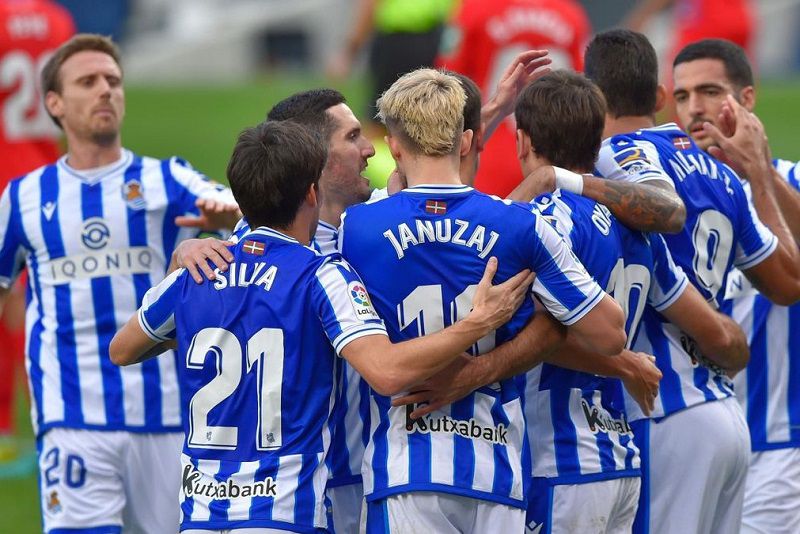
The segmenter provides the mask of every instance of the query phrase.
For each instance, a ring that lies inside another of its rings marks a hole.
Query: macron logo
[[[50,201],[42,206],[42,211],[47,221],[51,220],[56,208],[56,203],[51,201]]]

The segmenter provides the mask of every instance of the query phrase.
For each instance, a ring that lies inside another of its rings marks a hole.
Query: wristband
[[[559,167],[553,166],[555,177],[555,183],[556,187],[576,194],[581,195],[583,190],[583,176],[568,170]]]

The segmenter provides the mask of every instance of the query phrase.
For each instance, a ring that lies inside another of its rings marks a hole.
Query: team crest
[[[129,180],[122,185],[122,196],[129,208],[136,210],[140,210],[146,208],[146,202],[144,198],[142,184],[137,180]]]
[[[58,492],[54,490],[47,496],[46,501],[46,507],[48,512],[52,514],[59,514],[62,510],[62,506],[60,500],[58,496]]]
[[[380,318],[372,306],[366,288],[360,282],[354,281],[348,285],[348,293],[355,312],[357,317],[362,320],[375,319],[380,319]]]

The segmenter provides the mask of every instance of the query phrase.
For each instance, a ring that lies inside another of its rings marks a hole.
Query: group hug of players
[[[39,443],[44,529],[54,532],[168,532],[172,523],[183,532],[629,532],[779,532],[800,527],[792,372],[786,349],[800,330],[792,303],[800,299],[799,194],[792,164],[771,161],[763,128],[753,114],[753,83],[731,75],[750,68],[742,51],[724,40],[690,44],[675,60],[675,98],[686,130],[654,120],[666,97],[652,45],[639,33],[615,29],[595,36],[585,52],[585,74],[547,70],[546,51],[523,52],[509,68],[485,114],[475,85],[461,75],[423,68],[403,75],[376,104],[397,166],[387,191],[371,192],[360,174],[374,151],[341,94],[325,89],[297,93],[274,106],[263,123],[241,132],[227,168],[230,191],[214,186],[180,161],[142,158],[119,146],[121,73],[113,45],[99,37],[77,36],[56,54],[46,109],[64,127],[69,149],[65,158],[10,183],[0,202],[0,282],[8,286],[25,260],[32,285],[28,316],[29,371]],[[505,200],[471,189],[484,136],[512,110],[516,121],[517,155],[526,180]],[[174,218],[198,210],[204,226],[233,213],[230,193],[243,216],[230,240],[182,240],[192,232],[174,225]],[[102,106],[80,105],[81,84],[103,84]],[[118,159],[92,167],[91,149],[117,149]],[[713,96],[719,101],[715,113],[686,110]],[[100,346],[100,360],[81,359],[82,345]],[[702,81],[718,62],[724,83]],[[759,345],[759,366],[743,371]],[[180,459],[173,435],[182,427]],[[770,327],[774,311],[785,324]]]
[[[518,158],[527,179],[504,201],[467,187],[476,169],[481,126],[466,116],[479,97],[467,79],[421,68],[400,78],[377,102],[398,169],[387,192],[345,209],[337,232],[321,218],[329,193],[320,185],[338,162],[336,129],[310,128],[329,137],[328,163],[296,123],[319,121],[318,94],[302,93],[275,107],[266,122],[242,134],[227,170],[232,192],[246,218],[235,233],[238,244],[217,266],[212,282],[196,283],[190,271],[177,270],[148,294],[138,315],[118,334],[110,355],[119,363],[133,362],[160,344],[176,339],[188,365],[214,352],[217,364],[185,371],[185,385],[192,399],[183,458],[182,517],[184,528],[297,527],[376,532],[628,532],[735,532],[741,528],[746,482],[751,460],[750,432],[731,380],[749,363],[748,337],[722,309],[747,298],[753,315],[752,290],[783,306],[800,298],[800,254],[782,210],[799,195],[779,186],[760,123],[731,96],[689,133],[713,146],[707,154],[677,124],[654,125],[654,113],[665,103],[653,48],[641,34],[616,30],[597,36],[586,49],[586,77],[564,71],[534,74],[546,61],[539,52],[521,56],[516,77],[534,79],[515,100]],[[526,286],[535,272],[532,294],[512,316],[486,312],[488,278]],[[715,40],[689,47],[675,62],[692,70],[692,62],[745,57],[733,44]],[[234,353],[229,388],[198,408],[212,382],[225,376],[225,350]],[[678,106],[716,89],[675,85]],[[761,477],[782,477],[793,458],[776,458]],[[201,260],[215,249],[199,243]],[[259,407],[248,411],[240,398]]]

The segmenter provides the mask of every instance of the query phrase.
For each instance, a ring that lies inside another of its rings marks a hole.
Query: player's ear
[[[533,150],[532,142],[529,136],[521,129],[516,129],[516,138],[517,158],[520,160],[524,160]]]
[[[400,149],[400,142],[397,137],[387,134],[384,139],[390,150],[391,154],[395,161],[399,161],[401,156]]]
[[[738,100],[741,105],[748,111],[752,112],[755,106],[756,102],[756,98],[755,91],[753,86],[747,86],[741,90]]]
[[[305,199],[306,203],[311,207],[316,207],[320,200],[319,195],[319,190],[318,181],[309,186]]]
[[[656,91],[656,99],[654,113],[658,113],[665,107],[667,100],[667,92],[666,87],[662,84],[658,84]]]
[[[460,157],[465,157],[470,151],[472,147],[472,143],[474,138],[474,133],[472,129],[464,130],[461,136]]]
[[[57,118],[60,118],[63,111],[63,102],[60,95],[54,91],[50,91],[46,94],[44,100],[45,106],[49,114]]]

